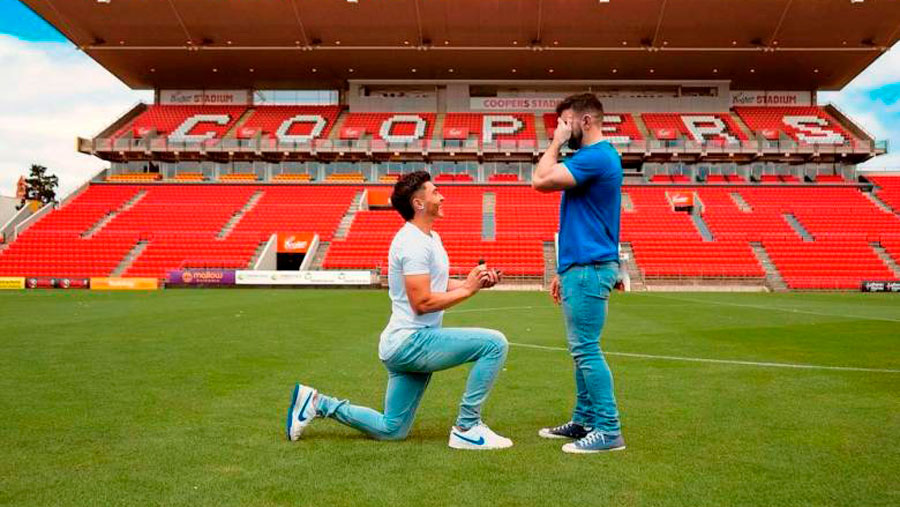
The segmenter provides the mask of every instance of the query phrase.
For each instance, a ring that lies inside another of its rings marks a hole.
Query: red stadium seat
[[[483,143],[490,143],[504,140],[527,141],[536,141],[536,135],[534,126],[535,118],[533,114],[527,113],[447,113],[444,122],[443,132],[455,134],[453,138],[458,138],[455,132],[465,132],[469,135],[474,135]]]
[[[900,175],[889,175],[879,176],[867,175],[868,179],[872,181],[877,186],[876,194],[879,198],[891,207],[895,212],[900,213]]]
[[[333,127],[340,112],[340,106],[257,106],[247,120],[236,132],[236,138],[251,138],[258,134],[285,142],[308,142],[315,139],[323,139],[327,138]]]
[[[155,131],[157,134],[168,137],[170,141],[180,141],[199,142],[205,138],[212,139],[222,138],[231,128],[246,110],[247,106],[205,106],[171,105],[151,105],[135,119],[116,133],[113,137],[117,138],[130,134],[136,138],[143,138]]]
[[[632,115],[625,113],[604,113],[603,124],[602,130],[605,138],[614,144],[627,144],[633,141],[638,141],[644,139]],[[543,115],[543,119],[548,138],[552,138],[557,125],[558,118],[555,113],[547,113]]]
[[[713,142],[735,143],[747,140],[747,136],[740,129],[728,113],[643,113],[641,117],[647,128],[657,139],[666,140],[673,140],[679,134],[687,140],[706,143]]]
[[[131,276],[163,277],[168,270],[184,267],[214,267],[245,268],[262,243],[274,232],[313,231],[330,244],[324,263],[325,268],[386,269],[387,249],[402,221],[394,210],[359,211],[344,239],[333,236],[355,195],[363,190],[363,185],[257,184],[94,184],[63,207],[46,215],[0,253],[0,275],[76,277],[108,276],[141,240],[148,244],[124,274]],[[800,289],[855,289],[865,279],[892,279],[894,275],[871,246],[878,243],[896,260],[900,260],[900,217],[878,207],[853,186],[825,185],[750,185],[744,184],[677,187],[669,175],[657,175],[666,185],[626,185],[623,189],[630,203],[621,220],[621,241],[630,244],[638,267],[646,278],[708,278],[761,280],[765,275],[749,243],[760,242],[789,287]],[[451,258],[453,274],[463,274],[482,258],[511,275],[541,277],[544,271],[544,245],[552,242],[558,227],[560,194],[540,194],[525,185],[444,185],[446,219],[436,224]],[[693,192],[713,241],[704,240],[689,214],[675,211],[667,195],[672,189]],[[495,240],[482,239],[483,203],[485,191],[495,194]],[[257,191],[263,194],[223,239],[216,236]],[[898,176],[872,177],[882,192],[900,188]],[[117,214],[89,238],[84,233],[113,211]],[[805,241],[786,218],[789,214],[814,241]],[[458,181],[461,175],[446,174],[435,179]],[[123,210],[123,205],[141,193],[145,195]]]
[[[275,232],[308,231],[318,232],[322,241],[329,241],[359,188],[347,186],[280,185],[276,186],[233,185],[92,185],[71,202],[34,224],[0,255],[0,275],[78,277],[109,276],[140,240],[148,244],[123,275],[163,278],[169,270],[185,267],[209,267],[246,268],[257,248]],[[224,239],[215,237],[258,190],[264,196],[246,213]],[[88,239],[82,235],[107,215],[117,209],[119,213]],[[147,193],[130,208],[122,210],[122,205],[142,190]]]
[[[432,138],[436,115],[435,113],[347,113],[343,119],[342,130],[340,135],[341,139],[356,139],[370,136],[375,139],[392,143],[408,143],[424,141]]]
[[[804,107],[734,107],[735,111],[738,115],[751,130],[758,133],[767,139],[776,140],[783,134],[798,142],[810,144],[818,144],[841,145],[848,143],[852,138],[844,128],[821,107],[811,106]]]
[[[451,273],[455,275],[466,274],[481,258],[501,269],[509,276],[542,276],[544,267],[541,237],[547,236],[547,232],[534,234],[525,223],[501,221],[500,215],[507,215],[507,208],[501,204],[510,195],[518,202],[518,196],[529,196],[534,193],[530,188],[524,187],[443,186],[442,191],[446,198],[444,206],[446,219],[436,223],[436,229],[441,236],[451,261]],[[328,269],[353,268],[381,269],[384,275],[387,271],[387,255],[391,240],[403,222],[399,215],[392,210],[358,212],[346,240],[335,240],[330,247],[323,266]],[[481,239],[483,193],[488,190],[497,192],[497,235],[495,241],[485,241]],[[540,217],[555,230],[557,218],[554,213]],[[524,202],[535,201],[526,198]]]

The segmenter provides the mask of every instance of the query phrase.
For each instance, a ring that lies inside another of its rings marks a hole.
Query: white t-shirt
[[[389,293],[392,304],[392,314],[388,324],[381,335],[379,346],[379,357],[384,361],[393,354],[406,338],[419,329],[427,327],[441,327],[444,311],[417,315],[412,309],[406,292],[404,276],[413,275],[429,274],[432,292],[446,292],[449,278],[449,260],[439,235],[433,230],[430,236],[408,221],[394,236],[389,251],[389,270],[388,275]]]

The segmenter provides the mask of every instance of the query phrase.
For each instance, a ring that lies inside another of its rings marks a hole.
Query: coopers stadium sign
[[[166,105],[248,105],[250,102],[250,93],[246,90],[161,90],[159,93],[159,103]]]
[[[812,104],[812,93],[803,91],[731,91],[732,106],[767,106],[771,107],[788,106],[808,106]]]
[[[556,98],[514,97],[479,97],[477,98],[470,98],[470,109],[474,110],[495,111],[554,111],[558,103],[562,101],[561,97]]]

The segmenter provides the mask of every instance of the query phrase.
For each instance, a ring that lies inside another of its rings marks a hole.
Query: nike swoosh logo
[[[312,393],[309,393],[304,403],[299,412],[297,417],[298,421],[302,422],[306,420],[308,418],[305,418],[303,414],[304,414],[306,408],[312,396]]]
[[[463,440],[467,442],[471,443],[475,445],[482,445],[486,442],[485,441],[483,436],[480,436],[478,440],[467,438],[463,436],[458,433],[454,432],[454,435]]]

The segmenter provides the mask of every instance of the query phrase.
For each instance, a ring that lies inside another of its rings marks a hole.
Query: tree
[[[55,201],[56,197],[56,189],[58,186],[58,177],[47,173],[47,168],[36,164],[32,164],[29,177],[25,179],[26,189],[25,197],[18,207],[20,209],[26,205],[27,201],[33,200],[46,204]]]

